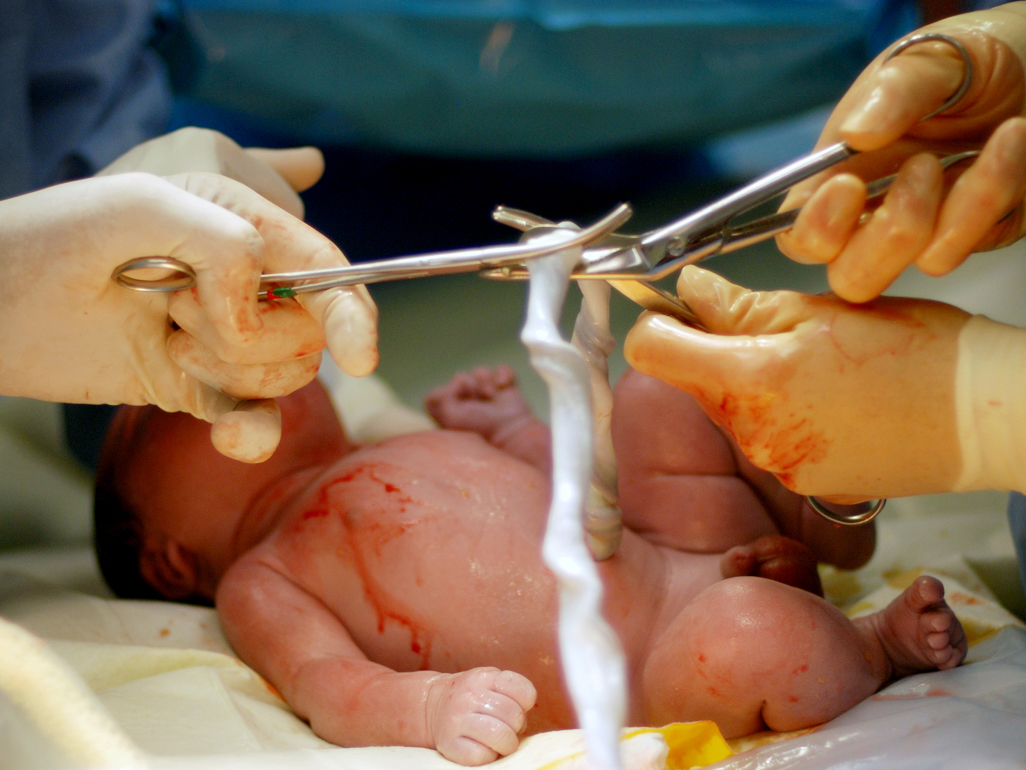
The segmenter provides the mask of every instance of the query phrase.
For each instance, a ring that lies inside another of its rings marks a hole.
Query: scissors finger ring
[[[122,286],[139,291],[160,292],[170,292],[189,288],[196,284],[196,273],[190,265],[180,260],[168,257],[143,257],[126,262],[117,267],[111,277]],[[159,269],[173,271],[169,275],[156,279],[146,279],[134,277],[129,273],[142,269]]]
[[[865,524],[873,520],[883,509],[887,501],[886,498],[867,501],[856,506],[843,506],[848,509],[845,513],[826,506],[828,505],[811,494],[805,498],[810,506],[821,516],[834,523],[849,526],[855,526]]]
[[[912,36],[898,43],[888,54],[881,64],[886,63],[908,48],[919,43],[934,41],[945,43],[955,49],[962,58],[964,66],[964,72],[962,80],[957,90],[938,108],[922,118],[922,122],[948,110],[960,101],[968,91],[974,78],[975,68],[971,55],[962,43],[948,35],[937,33],[920,33]]]

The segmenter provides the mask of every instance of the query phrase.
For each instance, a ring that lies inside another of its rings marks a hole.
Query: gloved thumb
[[[295,192],[301,192],[313,186],[322,176],[325,166],[323,154],[317,147],[299,147],[282,149],[247,148],[246,153],[268,165],[282,177]]]
[[[792,330],[796,325],[809,318],[811,306],[815,304],[817,298],[790,291],[756,292],[734,284],[712,272],[690,265],[682,269],[677,285],[678,296],[690,306],[704,326],[714,334],[731,335],[758,335],[779,333]]]
[[[240,401],[233,410],[224,413],[214,420],[211,430],[211,440],[215,448],[223,455],[242,462],[251,463],[259,463],[269,459],[275,450],[281,438],[281,414],[277,402],[272,399]]]
[[[701,401],[706,400],[714,403],[721,400],[725,384],[732,377],[737,378],[736,360],[746,344],[751,344],[752,338],[722,337],[693,329],[671,317],[653,312],[644,312],[640,317],[624,341],[624,354],[631,367],[644,374],[655,377],[679,389],[689,392]]]
[[[239,400],[226,395],[216,388],[189,377],[191,384],[184,394],[180,394],[176,404],[162,403],[160,399],[149,400],[167,411],[184,411],[211,424],[211,441],[216,450],[229,458],[248,463],[263,462],[271,457],[281,439],[281,415],[277,403],[272,399]]]

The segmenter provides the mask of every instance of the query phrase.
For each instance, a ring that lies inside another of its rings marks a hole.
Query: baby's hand
[[[536,691],[530,680],[514,672],[482,667],[456,674],[441,676],[432,682],[427,699],[427,722],[435,747],[445,758],[460,764],[473,766],[485,764],[515,751],[519,743],[517,735],[526,727],[526,712],[535,705]]]

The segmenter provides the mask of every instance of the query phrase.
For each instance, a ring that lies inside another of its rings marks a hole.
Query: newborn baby
[[[224,458],[210,446],[208,427],[188,416],[145,407],[122,407],[106,440],[96,492],[97,549],[104,575],[120,595],[145,596],[145,586],[170,599],[214,600],[228,638],[240,657],[269,680],[318,735],[341,746],[398,745],[435,748],[452,761],[479,765],[516,750],[519,734],[572,727],[576,723],[561,679],[556,637],[557,595],[554,579],[541,562],[540,549],[549,502],[548,433],[519,397],[508,369],[463,374],[429,398],[429,409],[445,430],[409,434],[361,448],[348,442],[325,391],[317,382],[281,401],[283,436],[277,453],[265,464],[247,465]],[[604,612],[624,646],[630,687],[628,723],[641,726],[711,718],[728,738],[766,729],[791,730],[822,723],[842,713],[897,676],[960,664],[966,652],[965,637],[935,578],[921,577],[884,611],[852,622],[818,595],[778,580],[815,587],[815,556],[849,567],[868,558],[873,546],[872,529],[834,528],[742,460],[687,395],[642,375],[628,373],[615,389],[614,440],[621,465],[620,492],[626,527],[618,553],[598,565],[605,587]]]

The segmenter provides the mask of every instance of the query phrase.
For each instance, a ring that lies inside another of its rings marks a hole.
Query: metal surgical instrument
[[[763,176],[720,199],[659,228],[640,235],[615,234],[615,230],[631,216],[630,206],[624,204],[562,245],[510,244],[430,253],[326,269],[262,275],[258,299],[280,298],[347,285],[479,271],[490,277],[516,278],[526,274],[527,260],[577,246],[583,247],[583,258],[572,278],[651,282],[665,277],[687,264],[749,246],[790,228],[798,214],[798,208],[738,225],[731,224],[735,217],[771,199],[811,176],[858,154],[843,141],[808,155]],[[169,257],[144,257],[124,262],[111,276],[122,286],[143,291],[177,291],[194,285],[196,276],[190,265]],[[954,94],[924,120],[950,108],[963,97],[972,82],[974,69],[970,55],[959,41],[946,35],[930,33],[911,36],[894,47],[885,60],[920,42],[937,41],[951,45],[962,57],[965,69],[962,83]],[[514,210],[499,208],[495,218],[518,227],[552,226],[548,221],[520,211],[518,224]],[[868,185],[870,198],[883,193],[893,180],[891,175]],[[172,273],[156,279],[140,278],[132,272],[154,267]],[[949,156],[940,160],[945,167],[977,153],[969,152]],[[646,298],[641,304],[656,302],[649,290],[635,290],[631,299]],[[661,305],[674,304],[676,299],[666,293]]]

